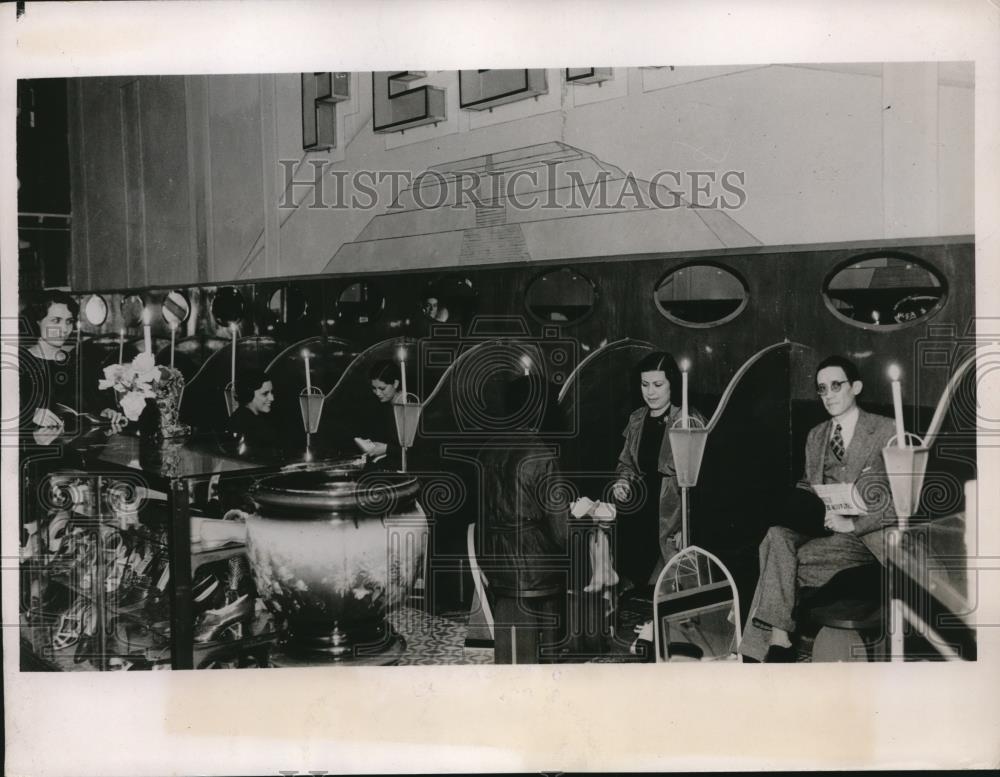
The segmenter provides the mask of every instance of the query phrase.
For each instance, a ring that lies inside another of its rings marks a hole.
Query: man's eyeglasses
[[[839,381],[835,380],[830,383],[829,387],[824,384],[817,385],[816,392],[818,396],[822,397],[830,393],[836,394],[840,392],[842,388],[850,382],[849,380]]]

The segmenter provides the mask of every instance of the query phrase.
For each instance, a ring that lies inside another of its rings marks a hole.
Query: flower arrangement
[[[164,437],[171,437],[183,434],[189,431],[188,427],[179,423],[179,406],[184,383],[183,374],[175,368],[156,365],[152,355],[145,352],[138,354],[130,364],[114,364],[104,368],[104,378],[99,380],[98,389],[115,389],[123,413],[131,421],[138,421],[146,410],[150,399],[155,401],[154,413],[158,415],[158,419],[150,418],[151,422],[159,427],[158,432]]]
[[[140,352],[130,364],[113,364],[104,368],[104,378],[99,380],[98,388],[102,390],[113,388],[118,396],[122,411],[130,421],[137,421],[145,408],[147,399],[157,399],[157,386],[161,378],[161,368],[155,365],[153,355]]]

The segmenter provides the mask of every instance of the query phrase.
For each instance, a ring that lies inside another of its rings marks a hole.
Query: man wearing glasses
[[[812,492],[817,485],[853,484],[855,493],[865,494],[853,515],[826,509],[821,537],[809,528],[806,518],[798,529],[793,515],[786,526],[772,526],[759,547],[760,575],[740,650],[747,658],[767,662],[791,662],[796,660],[790,637],[796,626],[793,613],[799,588],[822,586],[843,569],[868,564],[882,557],[883,528],[896,520],[881,451],[895,432],[892,419],[862,411],[856,403],[863,386],[857,367],[846,358],[831,355],[819,364],[815,376],[817,393],[831,418],[810,430],[806,445],[805,472],[797,487]]]

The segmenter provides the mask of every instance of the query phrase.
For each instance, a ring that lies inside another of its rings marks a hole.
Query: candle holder
[[[299,395],[299,401],[304,431],[308,434],[315,434],[318,430],[325,399],[323,392],[318,387],[311,387],[301,391]]]
[[[690,543],[688,489],[697,485],[705,446],[709,431],[700,419],[689,416],[677,420],[673,426],[668,430],[678,485],[681,490],[682,548],[687,548]]]
[[[700,419],[690,416],[685,427],[683,419],[678,419],[668,431],[670,439],[678,485],[683,488],[689,488],[697,485],[703,456],[708,434],[708,430]]]
[[[900,447],[897,443],[897,437],[893,436],[882,451],[888,477],[894,505],[901,528],[906,528],[907,520],[918,510],[928,460],[929,450],[919,436],[906,432],[907,447]]]
[[[406,472],[406,463],[407,451],[413,444],[423,405],[418,401],[411,402],[408,397],[405,402],[393,405],[399,442],[401,447],[402,465],[402,471]]]
[[[238,406],[235,394],[235,385],[231,382],[224,387],[224,394],[227,410],[230,416],[234,413]]]

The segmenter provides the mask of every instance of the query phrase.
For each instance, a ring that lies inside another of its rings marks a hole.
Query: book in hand
[[[854,483],[836,483],[832,484],[813,484],[812,488],[824,503],[827,512],[831,512],[847,516],[856,516],[864,513],[864,502],[858,493]]]

